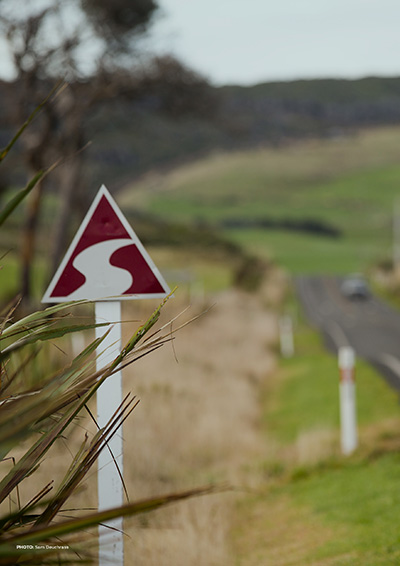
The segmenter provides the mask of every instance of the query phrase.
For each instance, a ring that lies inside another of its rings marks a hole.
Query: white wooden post
[[[356,449],[358,444],[356,410],[356,398],[354,373],[355,357],[353,349],[349,347],[340,347],[338,357],[340,373],[340,382],[339,386],[340,392],[340,410],[341,432],[341,447],[343,455],[349,455]]]
[[[101,452],[98,459],[98,510],[103,510],[124,505],[124,496],[122,482],[115,464],[110,453],[111,450],[121,473],[123,472],[123,453],[122,426],[108,442],[109,450],[105,447]],[[96,323],[113,322],[115,323],[99,348],[101,352],[97,359],[97,369],[100,370],[113,361],[120,352],[122,347],[121,326],[121,301],[96,301],[95,306],[95,313]],[[99,526],[99,566],[123,566],[124,561],[123,540],[123,518],[118,518]],[[97,391],[97,415],[99,428],[104,428],[122,402],[122,373],[118,371],[104,382]],[[107,329],[101,327],[96,329],[96,338],[103,336]]]

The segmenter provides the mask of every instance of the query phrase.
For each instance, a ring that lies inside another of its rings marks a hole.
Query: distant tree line
[[[229,86],[219,89],[223,99],[222,109],[225,121],[230,124],[243,144],[273,143],[300,137],[321,136],[326,137],[344,135],[360,128],[400,123],[400,78],[379,78],[372,77],[356,80],[327,79],[315,80],[304,80],[261,84],[249,87]]]
[[[400,78],[369,78],[357,80],[313,80],[262,84],[248,87],[230,86],[215,89],[206,80],[171,57],[155,58],[132,77],[118,73],[101,76],[105,86],[101,95],[99,89],[94,104],[86,104],[84,116],[85,138],[94,142],[85,152],[85,162],[79,178],[80,186],[95,186],[104,181],[114,191],[127,180],[139,176],[152,169],[168,168],[218,149],[229,150],[265,145],[278,145],[294,139],[316,137],[328,138],[352,134],[363,128],[387,125],[400,124]],[[15,93],[23,87],[18,79],[12,84],[0,82],[0,141],[7,139],[16,102]],[[93,84],[80,80],[70,84],[75,99],[90,101]]]

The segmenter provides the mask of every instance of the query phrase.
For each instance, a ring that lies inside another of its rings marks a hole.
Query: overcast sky
[[[158,0],[164,15],[154,27],[153,43],[157,48],[172,52],[216,84],[234,83],[247,84],[273,80],[288,80],[297,78],[338,77],[356,78],[369,75],[388,76],[400,76],[400,0]]]
[[[149,49],[161,52],[171,52],[217,85],[232,83],[245,85],[274,80],[289,80],[299,78],[334,77],[356,78],[370,75],[385,76],[400,76],[400,0],[158,0],[161,8],[151,36],[147,43]],[[6,78],[10,77],[10,69],[0,36],[0,76]],[[39,3],[50,0],[34,0]]]

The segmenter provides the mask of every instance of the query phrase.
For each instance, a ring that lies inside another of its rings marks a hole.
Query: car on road
[[[356,274],[348,277],[342,282],[341,287],[341,293],[347,298],[351,300],[365,300],[369,298],[370,294],[368,283],[362,275]]]

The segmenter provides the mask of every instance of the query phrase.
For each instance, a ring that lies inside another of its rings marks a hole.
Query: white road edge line
[[[330,336],[338,349],[342,347],[351,346],[344,331],[339,324],[335,321],[331,321],[323,327],[321,331],[326,331]],[[400,361],[399,364],[400,366]]]
[[[377,361],[382,363],[385,365],[394,372],[397,378],[400,379],[400,360],[396,357],[391,354],[386,353],[382,353],[377,359]]]

